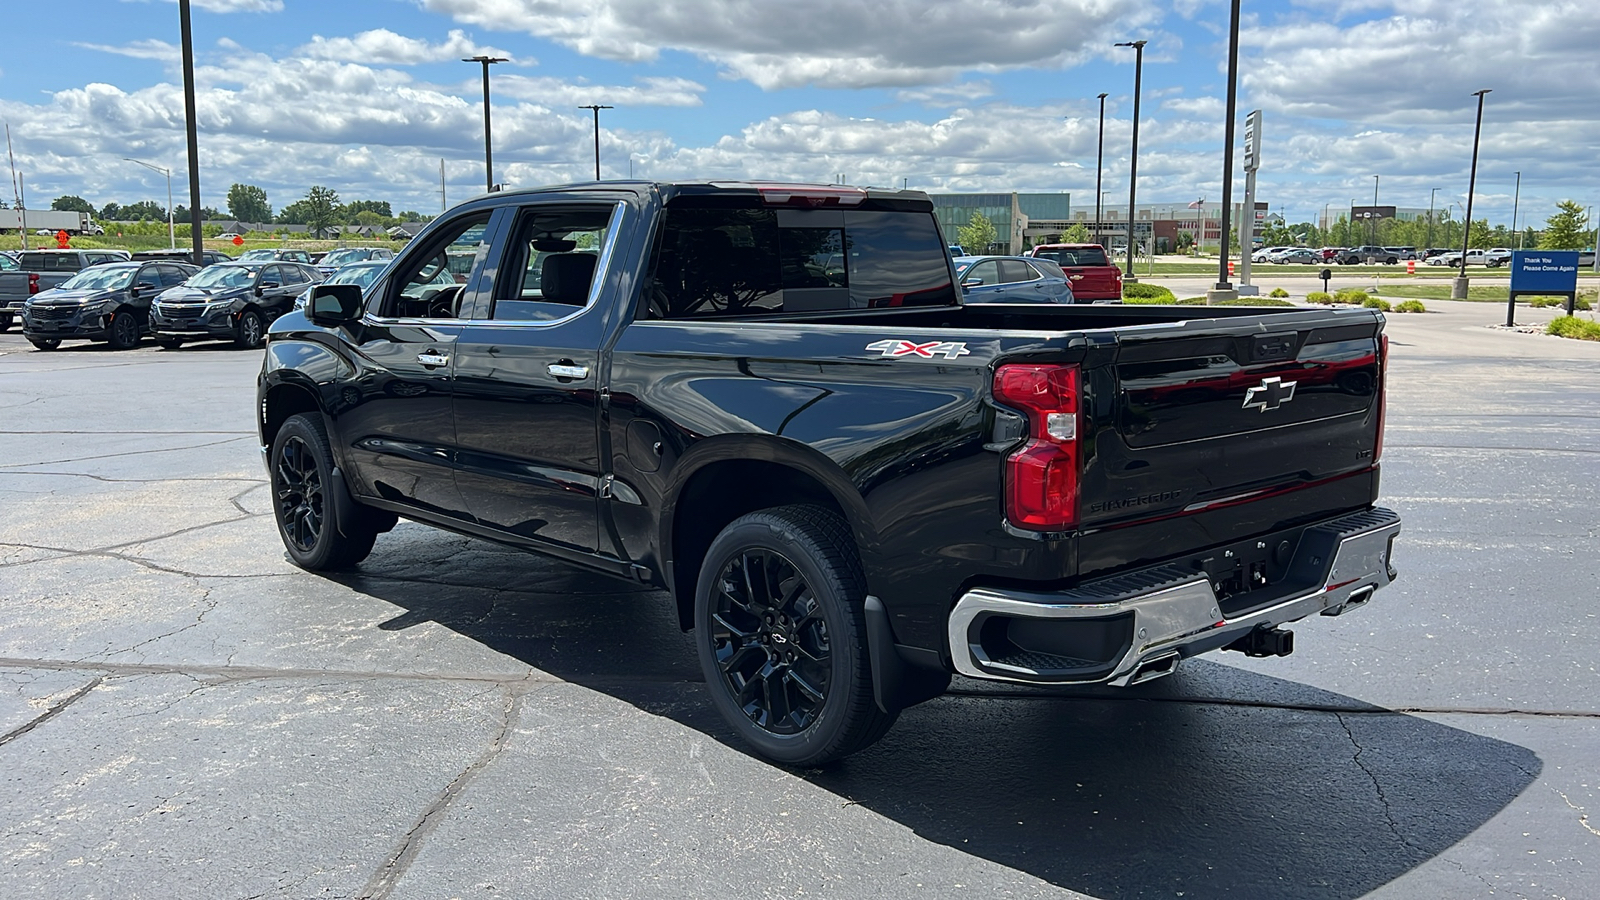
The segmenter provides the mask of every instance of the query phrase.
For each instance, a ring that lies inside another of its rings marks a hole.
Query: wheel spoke
[[[825,697],[822,690],[812,684],[797,670],[791,667],[785,676],[786,680],[795,687],[815,704],[824,703]]]
[[[715,623],[734,637],[746,642],[755,630],[741,628],[732,622],[726,614],[719,612],[713,614],[712,618]]]

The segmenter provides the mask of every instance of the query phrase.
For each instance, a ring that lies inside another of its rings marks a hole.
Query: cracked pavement
[[[33,353],[16,333],[0,334],[0,897],[142,898],[747,897],[1522,897],[1591,898],[1600,846],[1600,643],[1596,538],[1600,533],[1600,346],[1487,330],[1503,311],[1495,305],[1430,303],[1439,313],[1390,318],[1393,358],[1383,493],[1407,520],[1396,554],[1402,579],[1355,615],[1301,622],[1294,656],[1261,661],[1223,653],[1187,662],[1175,676],[1130,690],[1030,690],[959,680],[948,696],[908,711],[877,747],[826,770],[785,770],[752,758],[704,702],[692,645],[662,594],[470,539],[403,522],[357,571],[326,579],[289,566],[273,528],[250,416],[260,355],[214,347],[118,352],[82,345]]]

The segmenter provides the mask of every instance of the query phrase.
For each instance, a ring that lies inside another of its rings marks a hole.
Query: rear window
[[[1103,247],[1097,246],[1040,250],[1036,254],[1039,258],[1048,259],[1063,267],[1082,266],[1106,266],[1111,265]]]
[[[21,268],[31,271],[77,271],[81,269],[80,257],[76,254],[24,253],[20,258]]]
[[[920,306],[948,306],[956,303],[945,244],[930,212],[902,211],[773,209],[769,208],[674,208],[667,209],[642,313],[647,318],[695,318]]]

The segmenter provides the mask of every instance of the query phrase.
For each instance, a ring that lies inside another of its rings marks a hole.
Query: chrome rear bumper
[[[1095,581],[1067,591],[1039,592],[978,588],[961,595],[948,620],[948,637],[956,670],[967,677],[1028,683],[1129,685],[1170,673],[1179,659],[1225,646],[1257,628],[1278,626],[1317,613],[1336,616],[1362,605],[1397,576],[1391,564],[1392,542],[1402,529],[1398,514],[1380,507],[1306,527],[1285,578],[1262,599],[1232,617],[1224,612],[1208,575],[1168,564]],[[1041,636],[1056,649],[1044,651],[1017,645],[995,634],[1020,628]],[[1061,647],[1083,648],[1073,653],[1059,651]],[[1004,654],[994,652],[997,644],[1007,648]]]

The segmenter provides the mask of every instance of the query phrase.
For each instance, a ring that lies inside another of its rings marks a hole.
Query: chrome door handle
[[[437,351],[429,350],[417,355],[417,361],[425,367],[440,367],[448,364],[449,360],[448,356]]]
[[[547,372],[556,378],[579,379],[586,378],[589,370],[587,366],[556,363],[547,365]]]

